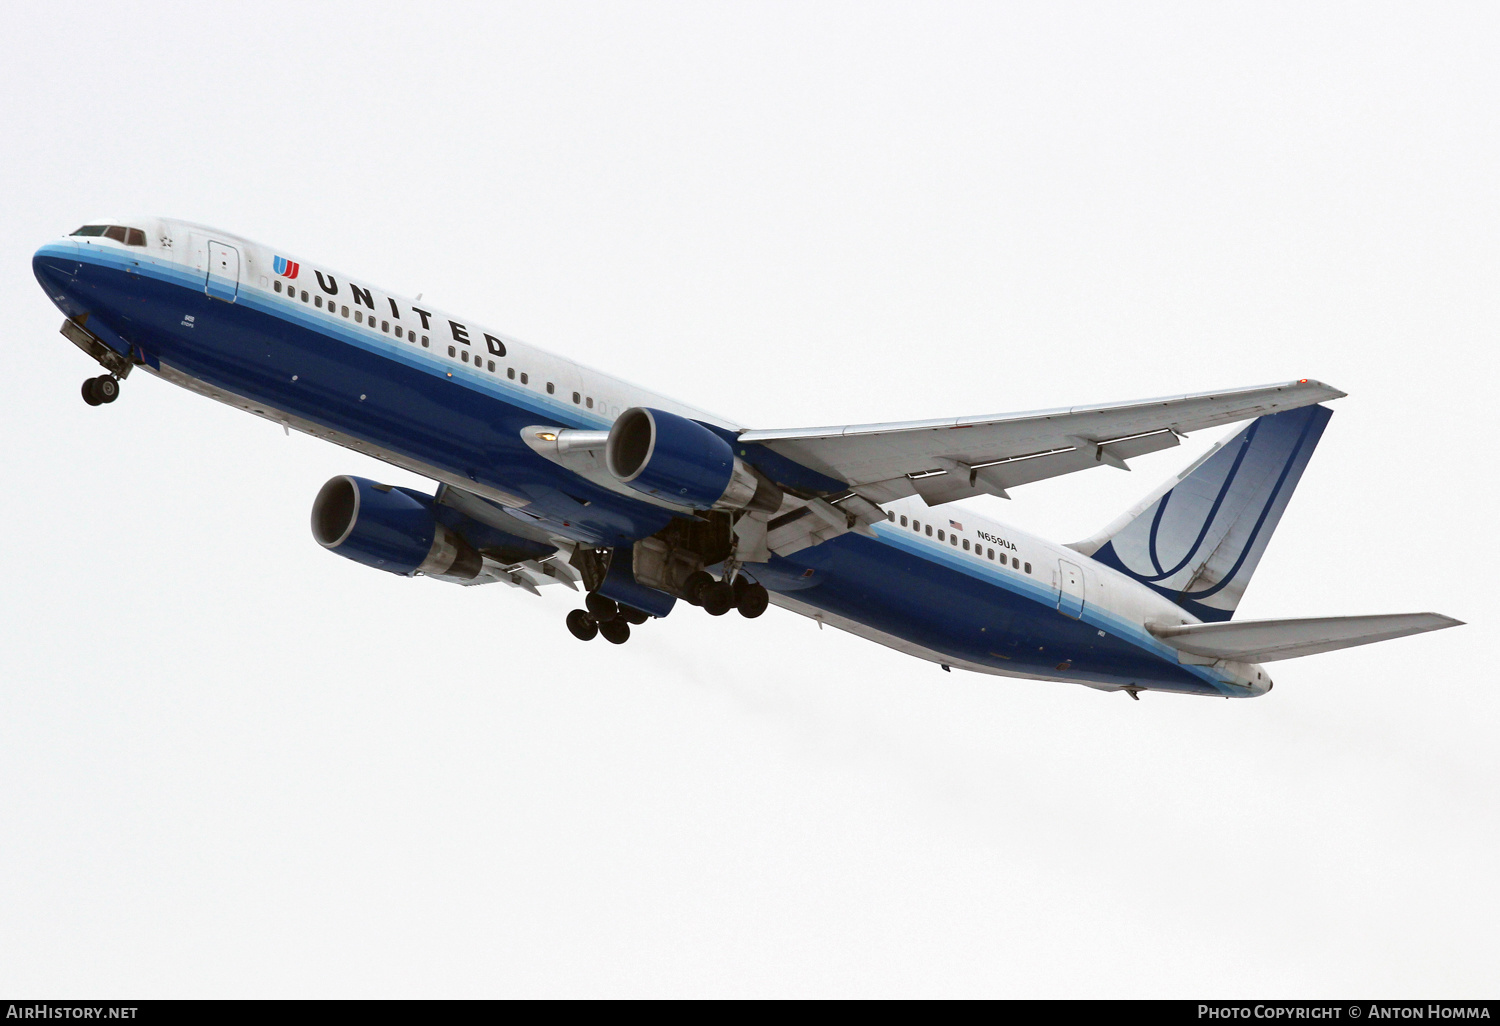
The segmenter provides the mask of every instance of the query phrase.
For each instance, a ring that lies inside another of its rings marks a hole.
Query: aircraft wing
[[[919,493],[931,506],[983,493],[1005,496],[1008,488],[1102,465],[1128,469],[1126,459],[1177,445],[1182,434],[1342,397],[1345,393],[1317,381],[1305,379],[1280,384],[1137,401],[1004,415],[822,428],[745,431],[738,441],[757,444],[829,477],[845,482],[863,498],[878,503]]]
[[[1207,659],[1227,659],[1261,663],[1348,648],[1460,625],[1461,621],[1440,614],[1417,613],[1230,622],[1169,626],[1147,624],[1149,632],[1178,651]]]

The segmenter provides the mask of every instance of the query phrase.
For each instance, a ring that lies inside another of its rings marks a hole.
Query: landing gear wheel
[[[101,403],[111,403],[118,398],[120,389],[118,380],[111,376],[105,375],[94,379],[94,393]]]
[[[743,576],[735,580],[733,587],[734,603],[741,615],[747,618],[755,618],[763,614],[769,603],[769,596],[766,588],[761,584],[747,581]]]
[[[713,577],[705,571],[699,570],[689,575],[681,589],[682,595],[690,604],[701,605],[701,594],[704,588],[716,583]]]
[[[617,619],[601,623],[598,627],[599,633],[609,642],[616,645],[624,644],[630,637],[630,625],[623,620]]]
[[[620,607],[615,601],[595,592],[591,592],[586,596],[585,605],[596,621],[602,623],[616,619],[620,613]]]
[[[728,582],[720,581],[715,581],[699,589],[699,605],[712,616],[723,616],[734,604],[734,590]]]
[[[642,611],[632,607],[620,605],[618,618],[632,625],[640,625],[646,623],[650,617],[648,613]]]
[[[599,627],[585,610],[573,610],[566,616],[566,624],[569,631],[574,637],[582,641],[592,640],[600,631]]]
[[[94,390],[97,380],[92,378],[84,381],[81,388],[81,394],[84,401],[91,406],[98,406],[103,401],[96,397]]]

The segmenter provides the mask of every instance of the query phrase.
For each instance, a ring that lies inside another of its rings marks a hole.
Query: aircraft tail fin
[[[1068,546],[1142,582],[1205,622],[1230,620],[1332,413],[1327,407],[1312,405],[1255,419],[1090,539]]]

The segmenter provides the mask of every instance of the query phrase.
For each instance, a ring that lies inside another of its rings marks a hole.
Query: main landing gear
[[[691,603],[699,606],[711,615],[722,616],[732,608],[738,609],[743,617],[752,618],[760,616],[769,605],[769,594],[763,585],[751,581],[743,575],[736,575],[732,584],[727,580],[716,580],[705,571],[698,571],[689,576],[682,589],[684,598]]]
[[[120,380],[112,374],[108,374],[88,379],[83,383],[81,391],[83,400],[91,406],[112,403],[118,398],[120,391]]]
[[[738,574],[733,581],[718,580],[706,572],[698,570],[688,578],[682,589],[683,598],[714,616],[721,616],[735,608],[746,618],[754,618],[763,614],[769,605],[769,595],[766,587]],[[600,636],[612,644],[623,644],[630,638],[631,626],[645,623],[650,616],[644,612],[616,602],[596,592],[586,595],[585,609],[575,609],[566,616],[566,624],[570,633],[579,640],[588,641]]]
[[[588,594],[585,601],[586,609],[570,611],[566,619],[568,629],[578,640],[587,641],[602,635],[606,641],[616,645],[623,644],[629,639],[632,625],[641,625],[649,618],[648,614],[593,592]]]

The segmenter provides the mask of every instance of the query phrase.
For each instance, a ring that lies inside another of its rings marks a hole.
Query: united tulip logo
[[[291,279],[297,278],[299,272],[300,266],[297,262],[292,262],[281,256],[275,256],[273,259],[273,264],[276,274]]]

